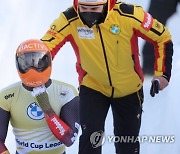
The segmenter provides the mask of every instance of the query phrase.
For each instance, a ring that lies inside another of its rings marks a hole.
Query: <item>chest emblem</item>
[[[36,120],[40,120],[44,118],[44,116],[43,112],[39,106],[34,102],[30,104],[27,109],[27,114],[31,119]]]
[[[110,32],[114,34],[119,34],[120,30],[118,25],[112,25],[110,28]]]

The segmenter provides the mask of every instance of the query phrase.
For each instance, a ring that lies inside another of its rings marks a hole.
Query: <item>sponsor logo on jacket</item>
[[[78,34],[79,38],[84,39],[95,39],[94,32],[92,28],[81,27],[77,27]]]
[[[14,93],[10,94],[8,94],[5,96],[4,97],[6,100],[10,98],[14,97]]]
[[[61,91],[59,96],[61,97],[59,98],[65,98],[67,96],[68,92],[69,91]]]
[[[43,112],[39,106],[34,102],[30,104],[27,108],[27,114],[31,119],[36,120],[40,120],[44,118],[44,116]]]
[[[110,32],[114,34],[119,34],[120,30],[118,25],[112,25],[110,28]]]
[[[50,36],[56,37],[56,36],[58,33],[56,31],[52,30],[48,30],[47,34],[52,35]]]
[[[152,26],[153,22],[153,18],[152,17],[149,13],[145,12],[143,23],[141,25],[145,30],[149,31]]]
[[[56,118],[57,117],[54,117],[50,120],[55,124],[56,128],[57,129],[58,129],[60,134],[63,136],[65,132],[65,130],[63,126],[61,124]]]

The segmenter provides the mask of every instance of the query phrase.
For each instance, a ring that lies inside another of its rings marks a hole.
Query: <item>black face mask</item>
[[[89,27],[90,28],[94,25],[100,24],[100,23],[104,22],[105,18],[105,15],[103,13],[91,12],[83,12],[79,13],[81,19],[83,23]]]

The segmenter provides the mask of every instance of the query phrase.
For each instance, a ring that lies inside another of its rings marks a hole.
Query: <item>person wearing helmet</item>
[[[16,144],[16,154],[23,154],[27,153],[36,154],[47,154],[51,153],[56,154],[65,154],[65,146],[71,146],[74,142],[77,136],[79,128],[79,99],[77,95],[77,90],[71,85],[55,80],[50,79],[52,67],[52,58],[48,48],[42,41],[34,39],[24,41],[20,44],[16,52],[16,63],[17,71],[20,77],[21,81],[13,84],[5,88],[0,91],[0,118],[1,116],[0,125],[0,154],[8,154],[9,152],[4,143],[6,138],[9,120],[13,128],[13,132],[15,136]]]
[[[116,0],[74,0],[73,6],[62,12],[58,18],[54,20],[49,29],[41,39],[49,48],[53,59],[57,53],[66,42],[70,42],[74,50],[77,57],[76,69],[79,75],[80,93],[80,123],[82,130],[79,142],[79,154],[101,154],[102,148],[105,120],[109,109],[111,107],[113,116],[114,134],[116,136],[125,139],[115,143],[116,154],[139,154],[139,146],[138,137],[141,124],[141,120],[143,97],[143,73],[140,65],[138,43],[138,37],[152,41],[156,50],[154,75],[150,92],[151,96],[153,96],[166,87],[170,81],[172,64],[173,46],[170,33],[167,28],[155,19],[140,6],[133,5],[120,2],[116,2]],[[130,136],[130,142],[128,139]]]

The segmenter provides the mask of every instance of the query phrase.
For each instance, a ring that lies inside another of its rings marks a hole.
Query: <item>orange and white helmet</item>
[[[52,58],[50,52],[48,48],[42,41],[34,39],[29,39],[31,40],[27,40],[21,43],[17,49],[16,54],[16,64],[17,70],[23,84],[29,87],[37,87],[42,85],[46,83],[49,79],[51,74],[52,66]]]

